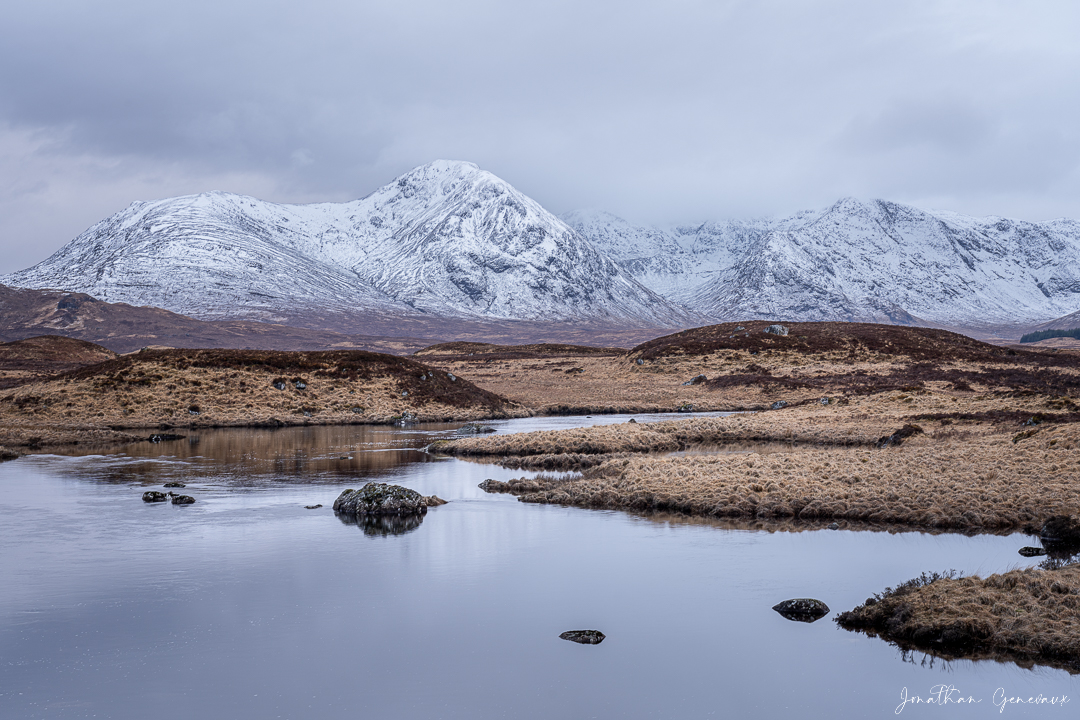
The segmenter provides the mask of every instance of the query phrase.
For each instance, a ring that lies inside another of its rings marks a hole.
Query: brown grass
[[[223,350],[150,350],[125,356],[0,393],[0,442],[12,445],[41,446],[70,442],[108,440],[110,434],[129,428],[189,426],[389,423],[405,416],[418,420],[463,420],[528,414],[487,390],[411,359],[361,351],[291,352]],[[114,439],[125,442],[129,436],[123,432]]]
[[[1080,514],[1080,426],[1046,427],[1016,443],[1011,429],[977,426],[961,437],[931,433],[912,435],[899,447],[802,447],[796,452],[714,454],[671,457],[642,454],[610,459],[589,468],[571,479],[551,479],[517,493],[522,501],[647,512],[662,511],[721,517],[816,519],[898,524],[912,527],[969,530],[1021,528],[1042,523],[1052,515]],[[874,437],[878,430],[863,431],[862,438]],[[646,429],[646,441],[655,434]]]
[[[1080,565],[1069,565],[1056,570],[1026,569],[992,575],[984,579],[927,575],[883,592],[851,611],[839,614],[837,621],[842,627],[878,635],[907,649],[917,649],[946,657],[983,657],[1014,660],[1024,664],[1036,663],[1064,668],[1074,673],[1080,672]]]

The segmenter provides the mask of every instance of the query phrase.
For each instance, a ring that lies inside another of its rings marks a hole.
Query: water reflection
[[[393,515],[364,515],[354,516],[343,514],[336,515],[344,525],[357,525],[366,536],[381,537],[396,535],[404,535],[417,529],[423,521],[423,515],[409,515],[405,516]]]
[[[108,483],[130,483],[159,484],[204,475],[210,467],[223,480],[236,485],[259,485],[274,481],[301,482],[335,482],[388,474],[405,466],[439,461],[421,450],[434,439],[450,433],[457,425],[439,424],[419,425],[410,432],[384,426],[312,426],[308,427],[221,429],[191,432],[182,439],[156,442],[142,441],[122,448],[127,456],[105,456],[100,462],[81,464],[72,470],[82,478]]]

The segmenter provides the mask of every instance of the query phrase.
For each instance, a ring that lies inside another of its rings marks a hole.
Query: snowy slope
[[[946,212],[929,212],[886,201],[862,202],[848,197],[826,209],[768,221],[712,223],[671,228],[640,228],[610,216],[602,223],[595,213],[570,213],[564,218],[644,284],[715,319],[784,318],[795,320],[861,320],[900,323],[922,320],[949,325],[980,326],[1020,322],[1042,322],[1080,309],[1080,223],[1071,220],[1031,223],[994,217],[974,218]]]
[[[544,320],[595,319],[674,326],[686,323],[691,315],[641,285],[553,215],[503,181],[470,163],[438,161],[411,171],[363,199],[347,203],[281,205],[219,192],[134,205],[93,227],[39,265],[4,277],[0,282],[28,288],[50,288],[86,292],[106,301],[157,306],[203,319],[231,317],[279,319],[339,312]]]

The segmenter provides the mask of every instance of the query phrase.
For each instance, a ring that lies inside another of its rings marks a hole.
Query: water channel
[[[770,609],[784,598],[816,596],[838,612],[923,571],[951,569],[984,574],[1035,563],[1016,554],[1029,537],[841,531],[771,532],[729,529],[719,524],[523,503],[476,488],[484,478],[508,479],[528,473],[422,453],[431,440],[452,436],[456,425],[404,427],[326,427],[197,431],[180,441],[134,444],[112,454],[34,455],[0,465],[0,717],[7,718],[683,718],[844,718],[893,716],[905,687],[909,695],[930,696],[935,686],[952,685],[973,705],[907,705],[901,715],[950,717],[1065,716],[1080,708],[1080,679],[1058,670],[994,662],[949,662],[903,653],[883,641],[838,629],[829,616],[812,624],[788,621]],[[372,480],[396,483],[450,500],[402,535],[342,522],[329,508],[340,491]],[[626,416],[535,418],[492,423],[502,432],[625,421]],[[197,502],[189,507],[142,503],[141,493],[170,481],[184,482]],[[996,707],[993,696],[1000,687],[1009,696],[1070,696],[1068,706]],[[576,645],[557,636],[573,629],[599,629],[608,636],[600,646]]]

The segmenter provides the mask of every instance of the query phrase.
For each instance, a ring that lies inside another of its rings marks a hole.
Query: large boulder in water
[[[364,515],[424,515],[427,511],[428,503],[426,498],[416,491],[397,485],[382,483],[369,483],[357,490],[345,489],[334,502],[333,510],[338,513],[357,516]]]
[[[830,609],[824,602],[811,598],[796,598],[781,602],[771,608],[787,619],[804,622],[814,622],[829,613]]]

